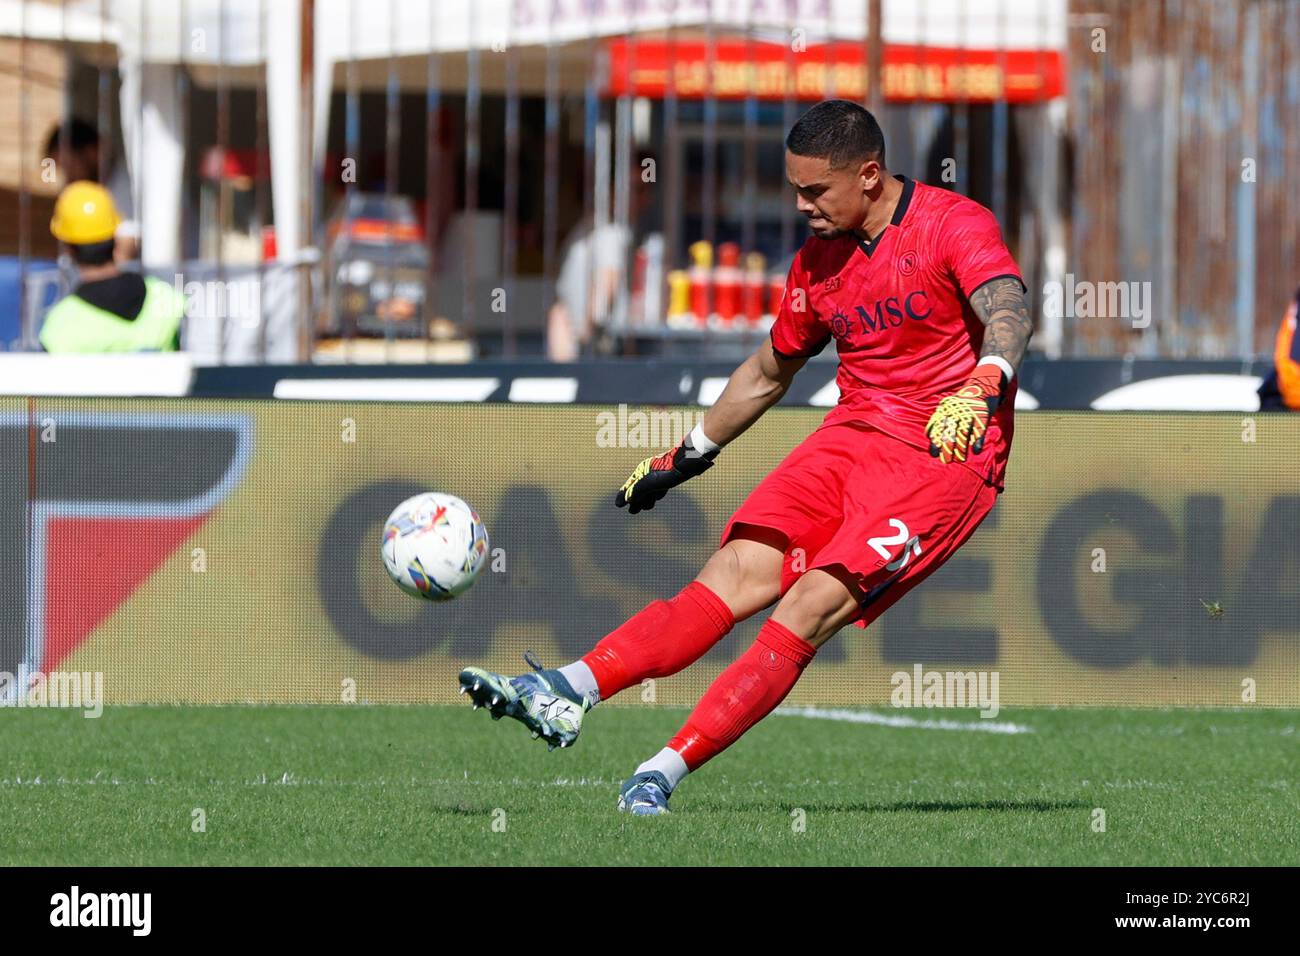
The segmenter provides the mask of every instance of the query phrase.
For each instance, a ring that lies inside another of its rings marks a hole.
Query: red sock
[[[762,627],[755,643],[711,684],[679,732],[666,745],[678,752],[692,771],[723,751],[772,710],[787,696],[816,652],[814,647],[789,629],[769,618]]]
[[[646,678],[668,676],[681,670],[699,658],[727,634],[734,624],[734,616],[726,603],[707,587],[694,580],[671,599],[654,601],[600,641],[582,660],[593,671],[602,700]]]

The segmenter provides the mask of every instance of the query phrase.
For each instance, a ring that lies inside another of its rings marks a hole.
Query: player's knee
[[[780,552],[775,552],[775,558],[765,561],[760,559],[765,556],[752,553],[754,549],[741,540],[732,540],[714,553],[696,579],[712,590],[728,604],[739,619],[771,604],[779,596],[780,580]]]
[[[819,569],[813,569],[800,577],[785,594],[773,615],[775,620],[811,642],[817,643],[828,637],[849,621],[858,609],[858,602],[851,586],[840,577]]]

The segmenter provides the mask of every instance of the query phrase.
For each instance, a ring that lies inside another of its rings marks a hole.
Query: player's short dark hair
[[[882,130],[873,115],[857,103],[841,99],[831,99],[819,103],[807,110],[792,127],[786,139],[786,148],[796,155],[827,159],[831,169],[837,169],[873,160],[885,165],[885,144]]]
[[[97,266],[107,264],[113,257],[115,246],[115,239],[111,238],[103,241],[94,243],[69,245],[70,252],[75,263],[82,266]]]
[[[79,118],[72,118],[67,125],[68,135],[68,147],[71,152],[76,152],[91,146],[99,145],[100,137],[96,127],[86,121]],[[47,139],[44,156],[49,157],[57,157],[62,141],[64,127],[61,123],[54,128]]]

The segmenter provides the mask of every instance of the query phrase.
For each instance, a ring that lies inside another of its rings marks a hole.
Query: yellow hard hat
[[[121,220],[110,193],[98,183],[83,180],[71,183],[59,194],[50,226],[54,238],[71,245],[85,245],[102,242],[112,239]]]

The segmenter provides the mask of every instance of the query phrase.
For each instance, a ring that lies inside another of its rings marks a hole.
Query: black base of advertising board
[[[197,367],[190,395],[211,398],[356,398],[357,392],[343,384],[332,394],[329,386],[341,383],[447,383],[445,400],[503,402],[547,401],[560,403],[669,405],[712,404],[737,362],[642,360],[595,360],[569,364],[528,361],[483,360],[467,364],[409,365],[358,365],[336,364]],[[1273,372],[1271,360],[1206,360],[1202,361],[1087,359],[1050,361],[1030,355],[1020,371],[1020,389],[1036,408],[1047,410],[1086,410],[1115,391],[1143,382],[1150,386],[1142,397],[1161,409],[1185,409],[1196,397],[1221,398],[1226,394],[1253,393],[1258,381]],[[799,372],[782,402],[783,406],[832,406],[839,395],[833,392],[837,366],[829,349]],[[415,401],[431,394],[427,391],[411,393]],[[464,385],[471,382],[478,387],[465,391]]]

